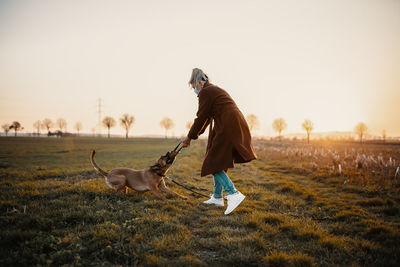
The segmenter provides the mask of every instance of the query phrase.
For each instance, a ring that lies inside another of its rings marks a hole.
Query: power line
[[[98,112],[97,110],[98,116],[97,131],[97,135],[101,135],[101,120],[102,104],[102,100],[100,97],[98,100]]]

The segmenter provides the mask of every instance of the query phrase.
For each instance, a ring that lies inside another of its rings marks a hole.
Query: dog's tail
[[[108,173],[101,169],[96,163],[94,159],[95,153],[96,153],[95,150],[92,150],[91,152],[91,156],[90,158],[91,162],[94,167],[94,169],[100,173],[104,176],[107,177]]]

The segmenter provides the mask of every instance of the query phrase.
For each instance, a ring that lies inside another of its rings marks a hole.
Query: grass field
[[[124,265],[134,266],[150,265],[270,266],[400,266],[400,212],[399,177],[393,178],[393,170],[374,172],[371,168],[345,169],[339,173],[331,169],[328,163],[319,165],[303,155],[310,155],[307,146],[293,143],[254,142],[259,159],[248,164],[238,165],[228,173],[238,189],[247,196],[245,200],[230,216],[223,216],[223,207],[210,207],[200,203],[206,199],[166,181],[171,189],[190,198],[186,201],[168,196],[168,202],[156,199],[150,194],[130,191],[126,197],[105,186],[104,178],[94,171],[89,161],[90,149],[97,149],[96,161],[105,170],[118,167],[144,168],[154,163],[159,156],[174,147],[178,141],[170,139],[27,138],[2,137],[0,143],[0,266],[45,265]],[[213,184],[211,176],[201,178],[199,174],[205,149],[205,140],[193,141],[191,146],[180,154],[167,175],[182,183],[199,188],[206,194],[212,193]],[[400,146],[383,146],[346,144],[348,149],[378,152],[387,160],[400,160]],[[326,155],[316,148],[314,155]],[[337,146],[337,155],[340,156],[342,144]],[[298,151],[308,151],[299,157]],[[378,180],[379,175],[389,175]]]

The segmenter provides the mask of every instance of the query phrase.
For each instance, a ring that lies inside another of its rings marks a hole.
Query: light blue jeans
[[[224,171],[220,171],[220,172],[213,174],[214,180],[214,198],[222,198],[222,187],[229,195],[237,192],[237,191],[234,186],[234,185],[230,179]]]

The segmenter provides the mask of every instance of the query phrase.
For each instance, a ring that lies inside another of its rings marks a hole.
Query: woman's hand
[[[184,140],[182,142],[182,147],[186,147],[190,146],[191,140],[187,135]]]

